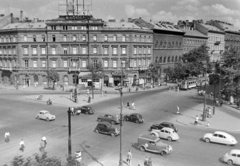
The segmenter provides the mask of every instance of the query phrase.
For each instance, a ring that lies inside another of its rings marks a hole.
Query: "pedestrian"
[[[42,154],[43,153],[45,152],[45,144],[43,140],[41,140],[39,150]]]
[[[135,110],[135,104],[133,100],[131,107],[132,105],[132,109]]]
[[[21,139],[20,144],[20,149],[19,150],[23,152],[24,152],[25,147],[23,139]]]
[[[10,140],[10,133],[9,132],[5,132],[5,137],[4,135],[5,139],[5,141],[7,144]]]
[[[198,123],[199,118],[197,114],[195,120],[194,125],[197,125]]]
[[[153,166],[153,163],[151,157],[149,157],[148,164],[148,166]]]
[[[43,135],[42,140],[44,144],[44,147],[46,147],[47,143],[45,135],[44,137]]]
[[[144,162],[144,166],[148,166],[148,157],[146,155]]]
[[[132,154],[130,150],[129,150],[127,154],[127,160],[128,166],[132,166],[131,165]]]

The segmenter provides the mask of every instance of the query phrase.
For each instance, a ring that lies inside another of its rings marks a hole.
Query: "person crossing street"
[[[5,137],[5,141],[7,144],[10,140],[10,133],[8,132],[6,132],[4,136]]]
[[[19,150],[23,152],[24,152],[25,147],[23,139],[21,139],[20,144],[20,149]]]

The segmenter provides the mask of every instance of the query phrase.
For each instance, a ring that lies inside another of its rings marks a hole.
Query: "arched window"
[[[170,62],[170,55],[168,58],[168,62]]]
[[[179,57],[179,61],[177,62],[181,62],[181,58],[182,59],[180,55]]]
[[[168,44],[168,48],[171,48],[171,44],[169,40]]]
[[[162,63],[162,57],[159,58],[159,63]]]
[[[157,64],[158,58],[158,57],[155,57],[155,61]]]
[[[161,40],[159,46],[161,48],[163,43]]]
[[[172,46],[174,49],[174,41],[172,41]]]
[[[174,56],[172,56],[172,62],[174,62]]]
[[[177,62],[177,56],[175,56],[175,62]]]
[[[156,40],[155,44],[155,48],[157,48],[158,44],[158,40]]]
[[[167,62],[166,61],[166,57],[164,57],[163,63]]]

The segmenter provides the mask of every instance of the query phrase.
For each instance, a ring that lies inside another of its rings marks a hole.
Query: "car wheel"
[[[51,119],[47,118],[46,117],[46,121],[49,121]]]
[[[170,137],[167,138],[168,141],[172,141],[172,138]]]
[[[99,133],[98,129],[96,129],[95,132],[98,133]]]
[[[140,151],[144,152],[145,150],[145,149],[142,145],[140,148]]]
[[[109,122],[113,125],[116,123],[113,121]]]
[[[160,155],[165,156],[168,154],[164,151],[162,151],[161,150]]]
[[[139,124],[139,120],[136,120],[136,123]]]
[[[115,134],[113,133],[110,134],[112,135],[110,136],[115,137]]]
[[[102,121],[99,117],[97,121],[100,122]]]
[[[205,142],[208,143],[210,142],[210,139],[209,138],[205,138]]]
[[[228,160],[227,163],[229,165],[233,165],[233,161],[232,160]]]

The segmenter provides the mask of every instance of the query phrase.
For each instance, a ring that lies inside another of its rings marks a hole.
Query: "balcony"
[[[222,42],[219,41],[215,41],[214,45],[218,45]]]

